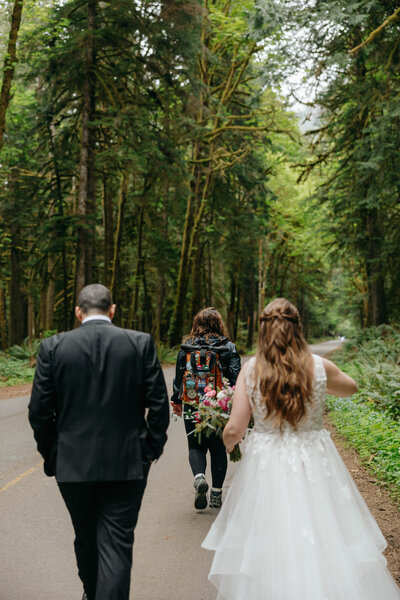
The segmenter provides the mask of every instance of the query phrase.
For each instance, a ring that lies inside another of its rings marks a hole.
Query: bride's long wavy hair
[[[266,407],[266,417],[273,417],[280,428],[285,421],[294,427],[305,414],[312,394],[313,374],[313,360],[302,331],[302,326],[299,313],[296,307],[284,298],[277,298],[267,305],[260,315],[260,322],[256,360],[256,373],[261,395]]]

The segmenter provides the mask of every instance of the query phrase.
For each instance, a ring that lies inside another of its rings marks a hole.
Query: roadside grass
[[[0,387],[5,387],[27,383],[31,383],[33,381],[34,371],[34,367],[29,365],[29,360],[16,358],[0,351]]]
[[[400,331],[387,325],[363,330],[357,333],[352,340],[344,345],[343,349],[335,353],[334,362],[356,380],[359,391],[349,399],[328,397],[328,406],[330,417],[338,431],[359,454],[364,463],[385,485],[400,504]]]
[[[177,358],[180,348],[181,347],[170,347],[161,343],[157,343],[157,352],[159,360],[161,364],[172,365],[176,363]]]
[[[21,345],[13,345],[5,351],[0,351],[0,388],[29,383],[33,381],[36,359],[42,339],[49,337],[58,332],[55,330],[49,330],[44,332],[42,338],[29,341],[26,338]]]

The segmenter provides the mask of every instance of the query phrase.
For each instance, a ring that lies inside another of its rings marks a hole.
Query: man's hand
[[[173,414],[177,416],[182,416],[182,404],[178,404],[173,402],[171,402],[171,405],[173,409]]]

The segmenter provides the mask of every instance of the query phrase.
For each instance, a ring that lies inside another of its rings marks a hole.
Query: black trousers
[[[221,438],[213,433],[208,438],[203,434],[199,443],[197,436],[193,433],[195,429],[195,424],[193,421],[193,413],[197,411],[188,405],[184,405],[184,417],[185,429],[187,434],[189,453],[189,461],[193,474],[205,473],[207,461],[206,457],[208,450],[210,452],[211,462],[212,486],[216,488],[222,488],[227,470],[227,455],[225,447]]]
[[[60,491],[70,514],[75,532],[75,551],[79,575],[89,600],[128,600],[132,562],[132,550],[135,528],[147,479],[147,472],[145,479],[133,481],[82,483],[58,483]]]

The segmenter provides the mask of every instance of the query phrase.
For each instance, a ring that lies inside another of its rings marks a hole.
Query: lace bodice
[[[294,432],[313,431],[323,429],[323,415],[326,392],[326,375],[322,358],[313,354],[314,364],[314,368],[313,391],[311,401],[308,405],[306,415],[300,420],[295,431],[289,423],[284,424],[282,428],[282,432]],[[249,360],[246,376],[246,388],[252,410],[254,421],[254,432],[265,433],[281,431],[275,426],[272,418],[265,419],[266,410],[261,401],[261,395],[258,387],[255,383],[255,356]]]

